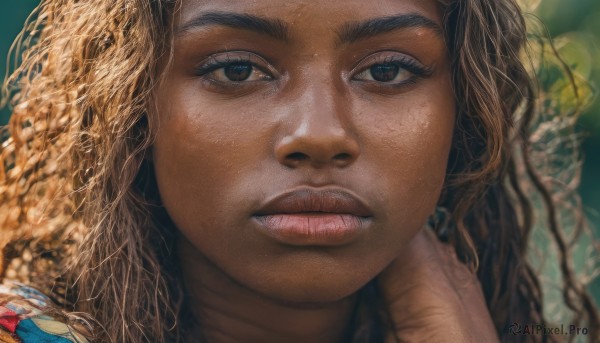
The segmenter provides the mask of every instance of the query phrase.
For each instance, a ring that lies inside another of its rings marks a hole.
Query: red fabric
[[[18,324],[19,320],[19,319],[18,315],[14,312],[6,308],[7,307],[0,306],[0,325],[7,329],[8,330],[12,333],[14,333]]]

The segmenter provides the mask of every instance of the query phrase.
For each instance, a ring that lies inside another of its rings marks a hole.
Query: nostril
[[[287,158],[296,161],[303,161],[308,159],[308,156],[305,154],[300,152],[296,152],[288,155]]]
[[[337,160],[342,161],[346,161],[352,159],[352,156],[350,154],[346,153],[340,153],[336,155],[335,154],[334,159]]]

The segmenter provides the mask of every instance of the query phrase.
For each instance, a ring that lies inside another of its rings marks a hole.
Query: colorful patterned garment
[[[50,299],[40,292],[32,288],[19,283],[6,283],[0,285],[0,342],[5,343],[88,343],[89,341],[72,327],[48,314],[53,311],[48,311],[52,303]]]

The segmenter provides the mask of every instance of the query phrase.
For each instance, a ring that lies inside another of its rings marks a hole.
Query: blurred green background
[[[591,81],[598,95],[600,87],[600,0],[520,0],[531,9],[533,14],[539,16],[546,25],[552,37],[555,37],[557,46],[567,63],[583,76]],[[583,142],[584,165],[580,192],[590,220],[596,228],[596,232],[600,233],[600,99],[597,95],[595,102],[588,108],[580,119],[578,128],[585,138]],[[4,77],[6,68],[6,57],[11,43],[22,27],[24,20],[40,0],[21,0],[17,1],[0,1],[0,62],[0,79]],[[600,278],[596,278],[595,282],[591,285],[591,290],[600,301]],[[0,110],[0,125],[4,125],[8,120],[9,112],[7,108]]]
[[[550,0],[532,1],[528,2],[539,2],[536,12],[547,26],[550,33],[556,40],[559,50],[566,61],[580,74],[591,81],[596,93],[596,98],[594,102],[585,112],[579,122],[579,130],[584,134],[583,151],[585,159],[580,192],[583,198],[584,203],[588,208],[588,213],[598,229],[600,225],[600,108],[600,0]]]

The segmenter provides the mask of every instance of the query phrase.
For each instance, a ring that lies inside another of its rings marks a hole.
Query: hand
[[[386,343],[407,342],[500,342],[492,320],[477,276],[458,260],[453,247],[438,240],[430,230],[424,229],[409,243],[409,247],[380,274],[379,283],[395,327],[393,331],[387,334]]]

